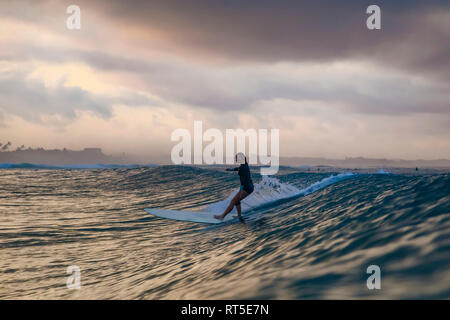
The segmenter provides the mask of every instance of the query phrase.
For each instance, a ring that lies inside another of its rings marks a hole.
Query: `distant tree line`
[[[2,144],[0,141],[0,151],[8,151],[12,145],[12,144],[9,140],[6,144]],[[21,146],[17,147],[15,151],[20,151],[25,150],[25,145],[22,144]],[[28,149],[29,150],[33,150],[30,146]],[[43,148],[38,148],[41,149]]]

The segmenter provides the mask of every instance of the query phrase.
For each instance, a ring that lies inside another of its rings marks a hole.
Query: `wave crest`
[[[283,200],[299,196],[304,196],[324,188],[339,181],[346,179],[355,175],[354,173],[342,173],[340,174],[330,176],[312,184],[306,188],[300,189],[290,184],[281,182],[277,178],[266,176],[262,176],[262,180],[254,186],[254,192],[244,199],[241,203],[242,212],[246,212],[259,207],[281,200]],[[203,211],[218,213],[223,212],[227,207],[232,199],[239,190],[240,189],[235,189],[226,199],[212,204],[206,207]],[[236,209],[234,207],[231,213],[235,213]]]

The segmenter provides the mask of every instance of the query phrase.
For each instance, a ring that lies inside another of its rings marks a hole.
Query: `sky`
[[[280,156],[343,158],[359,156],[377,158],[427,159],[450,158],[450,3],[446,1],[363,1],[169,0],[128,1],[44,0],[0,1],[0,143],[12,142],[14,146],[80,149],[87,147],[100,147],[108,154],[137,154],[149,160],[168,158],[175,143],[170,140],[171,133],[178,128],[192,129],[195,120],[202,120],[204,129],[280,129]],[[381,30],[368,30],[366,7],[375,3],[381,8]],[[81,30],[67,29],[67,6],[77,4],[81,10]]]

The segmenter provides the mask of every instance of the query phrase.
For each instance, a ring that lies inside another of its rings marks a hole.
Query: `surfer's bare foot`
[[[223,216],[221,215],[214,215],[214,218],[221,220],[223,220]]]

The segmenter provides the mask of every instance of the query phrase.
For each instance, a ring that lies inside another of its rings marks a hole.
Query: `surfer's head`
[[[238,152],[235,156],[235,160],[237,164],[241,164],[241,165],[246,163],[247,161],[245,156],[242,152]]]

